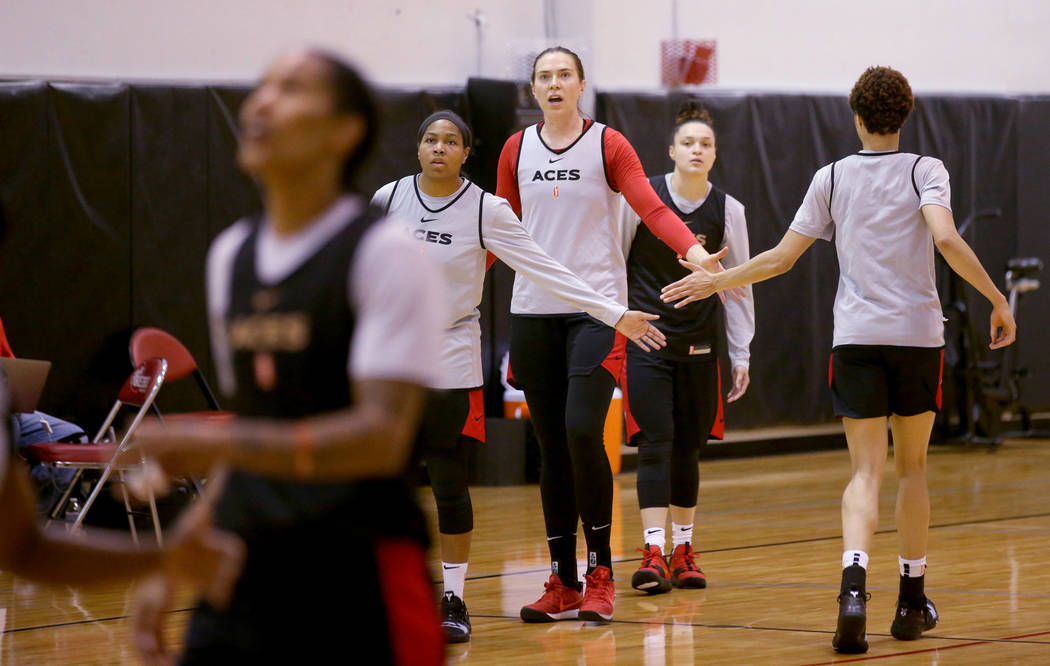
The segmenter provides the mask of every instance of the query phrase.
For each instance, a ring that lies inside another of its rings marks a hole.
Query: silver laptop
[[[35,411],[51,366],[51,361],[15,358],[0,357],[0,367],[6,375],[11,401],[10,408],[13,413],[29,413]]]

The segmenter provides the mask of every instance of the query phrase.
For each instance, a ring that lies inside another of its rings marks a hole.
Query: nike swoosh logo
[[[461,567],[455,566],[447,566],[443,565],[443,569],[445,570],[449,570],[459,568]]]
[[[592,531],[595,531],[610,527],[611,523],[607,523],[607,524],[599,526],[593,526],[591,527]]]
[[[551,158],[549,158],[549,163],[555,163],[565,159],[565,157],[561,157],[557,159]]]
[[[482,420],[483,416],[479,415],[474,418],[475,422],[478,422]]]
[[[421,217],[420,222],[423,223],[434,221],[435,221],[439,218],[429,218]]]

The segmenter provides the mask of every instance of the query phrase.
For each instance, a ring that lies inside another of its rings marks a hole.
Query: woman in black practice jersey
[[[754,333],[754,310],[749,287],[746,299],[721,301],[713,296],[678,310],[660,300],[662,287],[688,274],[671,251],[640,223],[639,217],[624,200],[621,206],[621,220],[627,263],[629,306],[651,308],[660,314],[669,345],[648,355],[638,355],[628,348],[625,378],[621,378],[628,418],[628,437],[639,446],[637,489],[642,518],[644,546],[642,563],[632,578],[632,587],[650,593],[666,592],[672,587],[705,588],[707,579],[695,562],[693,524],[699,486],[698,453],[710,434],[722,436],[719,356],[727,341],[734,383],[727,400],[736,401],[749,386],[749,345]],[[747,260],[749,244],[743,205],[707,179],[716,159],[716,138],[709,112],[690,101],[679,111],[670,138],[669,154],[674,163],[674,172],[651,177],[650,182],[662,201],[684,221],[710,254],[728,246],[730,250],[721,262],[729,267]],[[664,556],[666,519],[670,507],[673,547],[669,565]]]
[[[321,663],[348,649],[367,651],[370,663],[439,664],[443,659],[442,639],[425,559],[426,528],[405,473],[426,387],[434,381],[442,310],[441,277],[412,240],[353,190],[352,181],[376,134],[377,112],[367,85],[355,71],[335,56],[316,50],[298,50],[278,57],[241,107],[238,161],[262,185],[263,216],[241,220],[221,233],[212,244],[207,265],[208,306],[217,375],[237,418],[226,424],[180,422],[140,429],[139,443],[169,474],[204,473],[216,463],[231,468],[216,506],[216,523],[244,538],[249,555],[228,609],[219,610],[203,602],[196,607],[187,634],[184,663]],[[137,641],[147,659],[160,659],[163,584],[148,588],[137,616]]]

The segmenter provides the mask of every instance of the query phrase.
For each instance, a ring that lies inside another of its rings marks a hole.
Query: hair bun
[[[689,100],[680,107],[675,120],[676,127],[682,124],[693,121],[698,121],[706,124],[712,127],[712,119],[710,114],[706,108],[699,102],[695,100]]]

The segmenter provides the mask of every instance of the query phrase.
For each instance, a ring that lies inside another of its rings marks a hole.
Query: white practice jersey
[[[861,151],[818,170],[789,229],[809,237],[835,241],[840,270],[834,309],[834,346],[849,344],[936,347],[944,345],[943,316],[936,287],[933,237],[920,211],[924,205],[938,205],[951,210],[949,176],[941,160],[909,153]]]
[[[443,272],[448,316],[441,344],[441,377],[432,387],[442,389],[475,388],[483,384],[478,306],[482,298],[487,256],[491,252],[518,273],[515,284],[525,275],[550,299],[563,299],[572,305],[562,305],[563,310],[571,311],[574,306],[613,327],[627,308],[597,293],[582,280],[544,252],[529,235],[507,202],[466,179],[458,191],[447,197],[429,197],[418,188],[418,176],[408,176],[383,186],[373,197],[372,204],[387,210],[392,217],[402,221],[425,253]]]
[[[523,130],[516,172],[522,210],[522,222],[529,233],[552,257],[581,277],[599,293],[621,304],[627,304],[626,264],[620,246],[617,221],[620,195],[609,186],[602,143],[606,125],[595,122],[589,125],[573,145],[563,151],[553,152],[540,138],[538,124]],[[519,273],[514,282],[511,312],[517,314],[565,314],[579,311],[544,290],[533,281]]]

